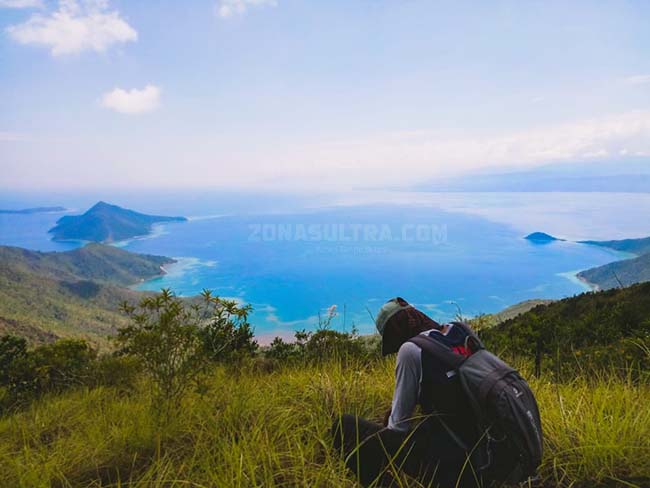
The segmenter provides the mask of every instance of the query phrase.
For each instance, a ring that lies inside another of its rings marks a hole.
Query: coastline
[[[591,282],[585,278],[581,276],[580,277],[580,273],[585,270],[583,270],[576,272],[575,277],[575,278],[593,291],[596,292],[601,291],[601,289],[599,285]]]
[[[195,257],[179,256],[169,257],[173,261],[161,266],[161,274],[147,279],[142,279],[141,281],[130,286],[127,288],[137,291],[155,291],[160,287],[151,287],[152,283],[166,279],[171,279],[184,276],[187,273],[199,267],[213,267],[217,265],[217,261],[206,261]],[[201,289],[197,289],[196,293],[179,293],[180,296],[193,295],[200,293]]]

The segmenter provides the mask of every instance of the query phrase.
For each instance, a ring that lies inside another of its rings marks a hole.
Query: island
[[[144,214],[100,201],[82,215],[72,216],[65,216],[58,220],[56,226],[48,231],[53,235],[53,240],[78,240],[105,243],[110,243],[147,235],[151,232],[153,224],[168,222],[182,222],[188,220],[184,217],[174,217],[151,215]]]
[[[0,209],[0,214],[16,214],[25,215],[41,213],[48,213],[63,212],[67,210],[65,207],[57,206],[51,207],[38,207],[15,210],[5,209]]]
[[[564,241],[564,239],[560,239],[546,233],[542,232],[533,232],[525,237],[525,239],[535,243],[548,243],[556,241]]]

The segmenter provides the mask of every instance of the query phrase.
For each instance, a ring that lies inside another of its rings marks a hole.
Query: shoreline
[[[585,270],[580,270],[582,271],[579,271],[575,274],[575,278],[586,286],[588,286],[591,290],[595,292],[602,291],[602,290],[598,284],[590,282],[590,281],[580,275],[580,273]]]

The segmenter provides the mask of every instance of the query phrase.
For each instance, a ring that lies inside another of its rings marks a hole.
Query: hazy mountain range
[[[458,177],[433,180],[417,186],[415,190],[426,191],[492,192],[622,192],[645,193],[650,192],[650,160],[642,158],[628,160],[614,160],[610,162],[584,162],[569,164],[543,166],[527,170],[505,171],[477,173]]]

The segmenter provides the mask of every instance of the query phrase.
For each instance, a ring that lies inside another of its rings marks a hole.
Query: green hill
[[[174,217],[147,215],[106,203],[100,201],[81,216],[65,216],[57,221],[57,225],[50,230],[54,240],[81,240],[108,243],[145,235],[151,232],[152,224],[164,222],[179,222],[188,220],[183,217]]]
[[[586,293],[547,304],[538,306],[527,312],[482,332],[482,338],[493,351],[516,356],[536,357],[538,361],[558,356],[568,361],[576,351],[585,358],[622,362],[643,358],[643,351],[634,343],[650,338],[650,283],[643,283],[620,289],[615,289],[594,293]]]
[[[581,241],[581,243],[608,248],[636,255],[636,258],[622,260],[586,270],[578,273],[578,277],[600,289],[608,289],[650,281],[650,237],[645,238],[604,241]]]
[[[38,252],[16,247],[0,246],[0,263],[29,272],[56,279],[75,280],[83,279],[128,286],[140,281],[158,276],[163,273],[162,266],[176,262],[170,258],[158,256],[135,254],[116,247],[92,243],[81,248],[64,252]]]
[[[72,337],[85,338],[97,346],[106,346],[106,336],[114,334],[116,327],[126,323],[126,319],[119,310],[119,305],[123,300],[136,301],[141,294],[121,287],[162,274],[161,266],[174,261],[165,257],[134,254],[114,247],[97,244],[90,244],[74,251],[43,253],[12,247],[0,247],[0,333],[11,333],[26,337],[35,343],[48,342],[58,337]]]
[[[578,277],[604,290],[624,286],[650,281],[650,252],[638,257],[615,262],[594,268],[589,269],[578,273]]]
[[[530,299],[518,303],[508,307],[497,313],[481,315],[470,320],[471,325],[478,330],[482,330],[489,327],[493,327],[508,320],[516,317],[540,305],[545,305],[553,302],[553,300],[545,299]]]

